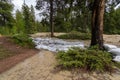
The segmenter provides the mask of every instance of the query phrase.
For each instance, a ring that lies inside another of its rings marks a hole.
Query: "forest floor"
[[[115,73],[111,74],[107,73],[102,74],[94,73],[89,74],[87,73],[83,73],[82,71],[76,72],[74,70],[72,71],[68,71],[62,70],[62,71],[56,68],[55,67],[57,63],[55,56],[55,53],[48,51],[44,50],[40,50],[39,52],[36,50],[25,49],[17,46],[14,44],[8,42],[6,38],[2,37],[2,39],[0,36],[0,45],[2,45],[6,48],[13,52],[17,53],[17,55],[1,60],[0,61],[0,69],[2,73],[0,75],[0,80],[119,80],[120,78],[120,70],[119,70]],[[105,42],[110,44],[114,44],[118,46],[120,46],[120,35],[104,35],[104,40]],[[85,44],[89,44],[91,42],[89,41],[85,41]],[[34,34],[34,37],[36,37],[39,35],[35,36]],[[8,68],[5,68],[6,67]]]

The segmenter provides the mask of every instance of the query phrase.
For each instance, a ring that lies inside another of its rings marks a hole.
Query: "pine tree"
[[[103,49],[103,22],[104,14],[105,4],[105,0],[94,0],[93,4],[92,17],[92,32],[91,45],[92,46],[98,45],[99,50],[100,49]]]
[[[22,11],[21,13],[18,9],[16,12],[16,22],[14,27],[16,27],[17,31],[17,33],[24,33],[25,31],[24,23],[23,16]]]
[[[25,26],[24,24],[25,30],[25,32],[29,34],[31,33],[31,29],[30,31],[31,27],[30,18],[30,11],[28,10],[30,10],[28,6],[29,5],[23,4],[22,8],[23,12],[23,16],[24,22]]]
[[[44,8],[45,4],[47,8],[45,14],[45,15],[49,13],[49,19],[50,27],[51,37],[55,36],[54,35],[54,29],[53,20],[54,10],[53,6],[55,6],[53,4],[54,0],[38,0],[36,5],[36,9],[40,10]],[[46,5],[47,2],[48,5]]]
[[[31,4],[30,13],[30,20],[31,26],[32,30],[31,28],[31,33],[32,33],[36,32],[36,28],[35,21],[35,13],[34,8]]]
[[[13,7],[12,4],[8,1],[10,0],[1,0],[0,3],[0,26],[7,26],[12,27],[13,23],[14,19],[13,21],[12,12]]]
[[[35,12],[33,6],[31,5],[30,9],[27,4],[26,6],[25,2],[22,7],[23,15],[24,22],[25,26],[24,24],[26,33],[31,34],[35,32],[36,31],[35,18]]]

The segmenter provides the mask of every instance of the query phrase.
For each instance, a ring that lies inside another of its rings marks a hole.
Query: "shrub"
[[[10,32],[10,28],[6,26],[0,26],[0,34],[6,35],[10,35],[11,33]]]
[[[36,47],[35,46],[33,42],[32,41],[32,40],[28,35],[24,34],[16,34],[12,36],[12,38],[13,42],[14,42],[19,45],[23,47],[32,48]]]
[[[59,67],[60,65],[61,67],[67,69],[65,68],[69,69],[74,68],[72,69],[77,68],[78,68],[88,71],[96,71],[100,72],[109,71],[111,72],[112,71],[114,66],[114,61],[113,63],[111,54],[105,51],[96,50],[90,49],[86,49],[88,50],[76,48],[74,49],[70,49],[69,51],[65,52],[64,51],[58,52],[57,57],[59,63]]]
[[[91,39],[91,35],[89,33],[85,33],[75,32],[72,32],[62,35],[56,37],[62,39],[73,39],[86,40]]]

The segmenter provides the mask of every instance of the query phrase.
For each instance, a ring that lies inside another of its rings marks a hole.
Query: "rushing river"
[[[83,42],[75,41],[66,41],[61,39],[51,38],[33,38],[33,42],[36,44],[36,48],[39,49],[47,49],[47,50],[55,52],[60,51],[66,51],[70,48],[73,47],[77,47],[84,48],[84,43]]]
[[[55,52],[62,51],[66,51],[70,49],[72,47],[86,48],[84,47],[84,43],[79,41],[68,41],[60,39],[54,38],[33,38],[33,42],[35,43],[37,49],[44,49]],[[118,46],[108,44],[104,44],[105,49],[109,52],[112,53],[114,58],[112,59],[115,61],[116,61],[120,62],[120,48],[116,47]]]

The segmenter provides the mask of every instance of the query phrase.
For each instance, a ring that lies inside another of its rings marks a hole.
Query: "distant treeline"
[[[34,8],[31,4],[31,7],[29,7],[24,3],[21,11],[17,10],[15,16],[13,17],[12,13],[13,7],[14,7],[12,3],[9,2],[9,0],[3,0],[5,1],[0,1],[0,33],[3,34],[10,34],[23,33],[30,34],[38,32],[46,32],[50,31],[50,25],[49,18],[50,20],[49,12],[49,1],[45,0],[39,0],[42,1],[42,4],[38,3],[36,4],[36,8],[40,10],[42,10],[45,5],[43,5],[44,2],[47,2],[48,4],[42,13],[40,13],[40,16],[44,16],[44,17],[41,21],[37,21],[35,18],[35,13]],[[66,32],[77,31],[81,32],[88,33],[91,31],[91,16],[92,2],[85,2],[88,0],[84,0],[80,2],[77,0],[77,2],[72,1],[68,0],[60,0],[56,1],[56,0],[53,2],[53,19],[54,31],[57,32]],[[120,34],[120,8],[114,9],[115,5],[114,1],[113,3],[105,6],[110,8],[106,8],[105,12],[104,25],[104,33],[111,34]],[[40,5],[42,6],[37,6]]]

